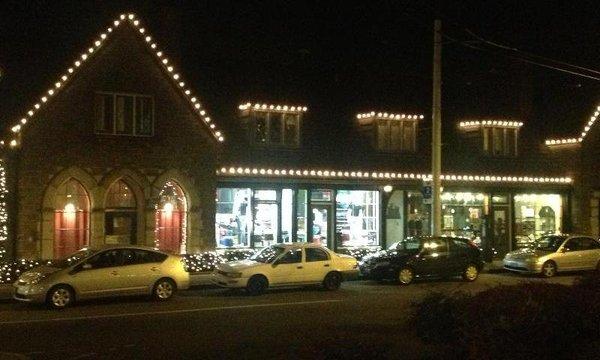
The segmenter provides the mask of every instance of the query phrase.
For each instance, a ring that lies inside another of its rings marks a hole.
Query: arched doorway
[[[54,205],[55,212],[54,217],[54,258],[61,258],[88,245],[89,243],[89,216],[90,202],[88,194],[81,184],[76,179],[69,179],[57,188]]]
[[[155,207],[155,246],[161,250],[178,254],[186,252],[187,208],[187,201],[184,193],[181,187],[173,181],[167,181],[159,193],[158,201]]]
[[[107,193],[105,205],[105,243],[110,244],[135,244],[137,235],[137,201],[134,193],[125,181],[121,180],[117,180],[110,187]]]

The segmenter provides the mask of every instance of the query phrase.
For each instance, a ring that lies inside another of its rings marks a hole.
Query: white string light
[[[5,245],[8,238],[8,216],[7,201],[8,191],[6,179],[6,171],[4,161],[0,158],[0,260],[3,259],[6,253]]]
[[[247,176],[278,177],[305,178],[321,178],[344,179],[354,178],[363,179],[386,179],[409,180],[432,180],[432,174],[406,173],[363,171],[335,170],[303,169],[291,168],[262,168],[250,167],[232,166],[230,167],[222,167],[217,170],[217,175],[228,176]],[[445,181],[479,182],[494,183],[543,183],[570,184],[574,181],[569,177],[547,177],[525,176],[487,175],[473,175],[443,174],[440,178]]]
[[[40,97],[40,102],[35,103],[32,109],[28,110],[25,117],[20,120],[20,124],[18,123],[11,127],[12,132],[16,134],[23,130],[23,125],[27,124],[29,120],[60,91],[71,76],[63,75],[54,84],[54,89],[50,89]],[[184,82],[180,81],[181,74],[175,71],[174,65],[167,65],[170,60],[161,57],[165,56],[162,51],[156,51],[157,45],[156,43],[149,44],[152,38],[147,33],[147,29],[143,28],[136,29],[144,41],[148,45],[158,58],[162,58],[163,68],[167,73],[179,86],[185,95],[191,96],[192,92],[189,88],[185,88]],[[102,32],[97,39],[92,42],[93,46],[84,51],[74,62],[74,66],[67,69],[67,74],[73,74],[98,51],[95,50],[101,47],[113,32],[113,27],[107,27],[106,32]],[[115,28],[124,23],[129,24],[135,28],[139,27],[141,23],[137,18],[135,14],[130,13],[129,15],[121,14],[118,19],[113,21]],[[205,117],[206,111],[200,107],[194,105],[197,99],[193,97],[194,101],[189,102],[193,110],[204,123],[209,123],[211,118]],[[213,123],[209,128],[213,136],[220,142],[224,142],[224,137],[221,130],[220,132]],[[17,139],[12,139],[9,143],[11,147],[16,147],[18,143]],[[5,143],[1,142],[0,147]]]
[[[253,104],[247,101],[247,103],[239,105],[238,109],[243,111],[246,110],[260,111],[279,112],[296,113],[300,113],[307,112],[308,108],[305,106],[295,106],[285,105],[265,104],[257,103]]]
[[[475,121],[462,121],[458,124],[460,128],[470,128],[489,127],[512,128],[519,128],[523,126],[523,122],[516,121],[500,120],[484,120],[480,121],[479,120]]]
[[[372,111],[368,113],[360,113],[356,115],[356,119],[367,119],[371,118],[378,119],[387,119],[398,120],[405,119],[412,120],[423,119],[425,115],[409,114],[397,114],[385,112],[378,112]]]
[[[550,146],[554,145],[558,145],[573,144],[581,143],[587,135],[589,131],[600,115],[600,106],[597,106],[596,110],[590,118],[584,128],[579,137],[575,138],[550,139],[546,140],[545,144]]]

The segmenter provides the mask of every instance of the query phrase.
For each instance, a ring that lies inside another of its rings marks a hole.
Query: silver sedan
[[[531,248],[526,248],[511,252],[506,255],[503,261],[504,268],[510,271],[532,274],[540,274],[545,277],[552,277],[558,272],[567,271],[590,270],[595,270],[600,271],[600,241],[589,236],[577,235],[549,235],[544,236],[537,240]]]
[[[189,285],[189,274],[185,270],[181,256],[164,253],[151,248],[136,246],[108,246],[100,249],[84,249],[72,254],[64,259],[52,262],[50,265],[37,267],[22,274],[14,284],[14,298],[19,301],[45,303],[55,308],[63,308],[69,306],[77,299],[130,295],[151,295],[159,301],[170,299],[178,289],[187,289]]]

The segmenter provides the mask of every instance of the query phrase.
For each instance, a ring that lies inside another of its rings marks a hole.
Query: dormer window
[[[416,152],[416,139],[418,120],[423,119],[424,115],[417,115],[395,114],[369,112],[371,113],[358,114],[357,117],[359,125],[362,131],[367,133],[375,149],[382,152]]]
[[[512,157],[517,156],[518,150],[518,136],[519,128],[524,124],[521,122],[513,121],[491,120],[485,120],[483,121],[466,121],[460,122],[459,127],[465,131],[480,131],[481,135],[483,152],[487,155],[497,157]]]
[[[299,147],[300,143],[300,132],[302,116],[307,111],[307,107],[299,106],[256,104],[247,103],[239,106],[242,119],[244,122],[250,143],[260,146],[265,146],[295,148]]]

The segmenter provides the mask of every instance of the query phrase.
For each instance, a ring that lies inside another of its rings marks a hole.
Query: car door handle
[[[118,272],[116,271],[112,271],[111,274],[114,275],[118,275]]]
[[[325,264],[324,267],[330,267],[330,264]]]
[[[160,270],[156,267],[152,267],[151,270],[152,271],[157,272],[155,271],[159,271]]]
[[[303,269],[303,266],[297,266],[297,269]]]

